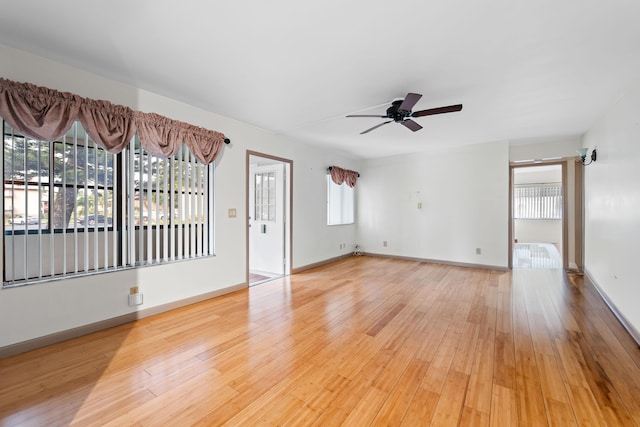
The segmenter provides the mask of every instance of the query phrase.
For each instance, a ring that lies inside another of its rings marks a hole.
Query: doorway
[[[292,161],[260,153],[247,151],[247,211],[248,215],[247,230],[247,283],[252,286],[285,276],[290,274],[291,258],[291,229]]]
[[[511,166],[511,183],[510,260],[510,266],[514,269],[566,269],[568,248],[567,241],[567,209],[566,168],[564,163]]]

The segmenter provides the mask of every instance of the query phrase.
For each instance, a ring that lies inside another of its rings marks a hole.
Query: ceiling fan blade
[[[412,93],[408,93],[407,95],[401,104],[398,108],[398,110],[406,111],[410,111],[422,96],[421,94]]]
[[[408,128],[414,132],[418,131],[418,130],[422,129],[422,126],[416,122],[410,119],[406,119],[401,122],[402,124],[403,125]]]
[[[380,127],[384,125],[392,122],[394,120],[390,120],[379,124],[360,133],[361,134],[365,134]]]
[[[463,107],[461,103],[460,104],[448,106],[430,109],[413,112],[410,117],[419,117],[438,114],[454,112],[461,111]]]
[[[374,115],[363,115],[351,114],[353,115],[348,115],[345,117],[370,117],[381,118],[385,118],[388,116]]]

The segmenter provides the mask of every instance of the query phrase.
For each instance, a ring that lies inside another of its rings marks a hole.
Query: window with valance
[[[228,141],[222,133],[195,126],[153,113],[145,113],[133,110],[125,106],[112,104],[108,101],[96,100],[27,83],[20,83],[0,78],[0,116],[19,132],[29,137],[45,141],[57,140],[67,133],[75,121],[79,120],[83,127],[94,142],[109,152],[119,153],[129,144],[133,136],[137,132],[142,145],[148,152],[161,157],[172,157],[184,143],[197,159],[204,163],[212,163],[221,150],[224,143]]]
[[[327,225],[336,225],[353,224],[355,221],[355,191],[354,189],[359,173],[355,171],[341,168],[336,166],[332,166],[328,168],[327,181]]]
[[[126,107],[29,84],[0,79],[0,117],[3,121],[4,222],[4,287],[64,277],[213,255],[213,162],[227,140],[223,134],[170,119],[154,113],[142,113]]]

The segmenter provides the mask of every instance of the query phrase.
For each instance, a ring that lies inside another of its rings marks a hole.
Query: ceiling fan
[[[404,100],[395,100],[387,110],[385,115],[348,115],[345,117],[371,117],[391,119],[361,132],[362,135],[393,121],[400,123],[414,132],[422,129],[422,126],[409,117],[421,117],[431,115],[462,111],[462,104],[454,105],[423,110],[414,112],[410,111],[422,96],[421,94],[413,93],[408,93]]]

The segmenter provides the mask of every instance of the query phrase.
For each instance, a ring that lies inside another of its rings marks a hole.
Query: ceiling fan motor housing
[[[398,110],[403,101],[404,100],[397,100],[392,102],[392,104],[386,111],[387,117],[392,119],[396,122],[400,122],[409,117],[411,113],[411,111]]]

